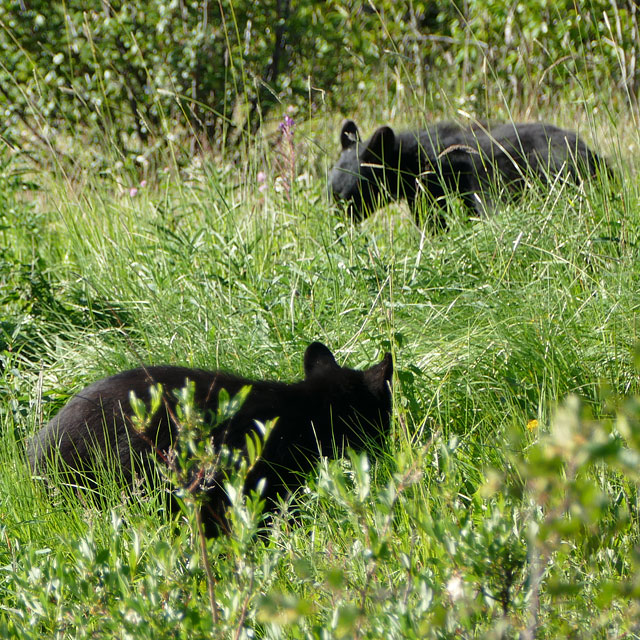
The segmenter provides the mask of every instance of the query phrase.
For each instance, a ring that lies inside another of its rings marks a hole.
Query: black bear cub
[[[336,200],[346,204],[351,218],[359,220],[392,200],[406,199],[417,218],[421,193],[438,208],[447,192],[459,194],[468,210],[481,214],[494,208],[489,195],[497,190],[508,196],[522,192],[529,183],[548,183],[560,175],[577,183],[584,178],[595,176],[598,170],[606,167],[606,163],[573,132],[547,124],[490,124],[478,123],[465,127],[452,123],[439,123],[420,131],[395,133],[389,126],[379,127],[368,140],[363,142],[356,124],[349,120],[344,123],[340,136],[342,152],[329,177],[329,189]],[[436,212],[433,226],[444,227],[444,221],[441,212]]]
[[[195,385],[195,403],[205,416],[217,410],[219,390],[224,389],[232,397],[248,384],[252,389],[237,414],[212,430],[213,446],[244,450],[246,433],[259,432],[256,423],[278,418],[263,447],[262,455],[246,477],[245,492],[255,488],[264,479],[263,496],[267,511],[275,509],[279,495],[283,497],[300,486],[304,474],[312,469],[321,456],[332,457],[346,447],[361,449],[369,442],[379,443],[390,427],[392,360],[388,352],[378,364],[366,370],[356,370],[339,366],[330,350],[316,341],[307,347],[304,357],[304,380],[293,383],[250,380],[227,373],[172,366],[153,366],[131,370],[97,381],[73,397],[28,445],[27,456],[33,471],[46,473],[48,465],[58,463],[61,471],[82,486],[90,486],[97,481],[91,470],[108,459],[114,460],[126,483],[131,483],[136,470],[152,471],[176,442],[176,390],[184,388],[188,380]],[[228,502],[219,478],[208,481],[203,516],[207,536],[226,530],[225,512]],[[133,426],[130,398],[131,391],[150,408],[150,387],[162,384],[163,402],[143,435]]]

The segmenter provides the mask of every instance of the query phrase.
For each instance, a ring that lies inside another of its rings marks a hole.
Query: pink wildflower
[[[266,173],[263,171],[259,171],[257,174],[256,178],[259,186],[258,185],[258,189],[261,193],[265,191],[267,186],[266,183]]]

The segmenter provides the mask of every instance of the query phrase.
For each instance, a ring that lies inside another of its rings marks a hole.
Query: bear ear
[[[389,159],[394,149],[396,140],[394,130],[388,126],[382,126],[377,129],[371,137],[361,159],[366,162],[379,163],[385,161],[385,154]]]
[[[319,342],[314,342],[307,347],[304,357],[304,364],[305,378],[308,378],[319,371],[335,369],[339,367],[331,351],[323,344]]]
[[[391,354],[387,352],[384,356],[381,362],[365,371],[365,377],[368,387],[374,394],[379,395],[388,391],[391,387],[393,371],[393,360]]]
[[[355,144],[361,140],[357,125],[351,120],[346,120],[342,127],[340,138],[342,149],[345,150],[355,145]]]

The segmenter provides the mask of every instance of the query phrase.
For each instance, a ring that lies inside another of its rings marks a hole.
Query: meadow
[[[387,121],[398,127],[424,125],[434,120],[474,118],[474,100],[444,92],[420,93],[401,64],[392,77],[382,71],[358,92],[359,105],[345,115],[328,102],[313,109],[281,101],[256,132],[217,150],[188,129],[156,140],[153,152],[124,157],[105,134],[100,147],[68,132],[56,142],[66,156],[23,153],[13,139],[0,150],[0,633],[11,638],[640,638],[640,507],[637,488],[640,472],[639,296],[640,286],[640,142],[637,102],[607,95],[574,99],[581,77],[553,102],[531,108],[533,92],[516,101],[488,93],[479,118],[547,121],[579,131],[591,146],[607,157],[616,175],[579,186],[557,183],[549,189],[533,189],[489,218],[469,220],[454,194],[448,200],[446,232],[433,234],[427,221],[417,226],[405,204],[393,204],[355,226],[328,200],[325,178],[339,151],[338,136],[343,115],[356,118],[365,132]],[[392,432],[381,450],[325,462],[307,479],[293,513],[286,504],[265,535],[254,535],[261,525],[255,502],[236,495],[231,508],[232,535],[202,541],[188,503],[182,515],[168,514],[161,491],[124,493],[115,483],[97,500],[32,478],[24,456],[24,443],[75,393],[94,380],[142,364],[175,364],[230,371],[252,378],[300,380],[304,348],[316,339],[331,347],[341,365],[364,369],[391,350],[395,361]]]

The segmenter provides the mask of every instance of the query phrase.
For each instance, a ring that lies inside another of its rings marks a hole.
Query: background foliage
[[[0,109],[3,115],[1,135],[13,146],[25,145],[16,132],[25,128],[29,141],[65,152],[60,135],[88,134],[93,142],[107,142],[122,152],[140,150],[151,140],[192,130],[218,150],[248,132],[255,132],[278,104],[295,105],[310,117],[324,105],[349,114],[370,90],[372,77],[387,77],[390,92],[406,83],[411,94],[431,106],[444,95],[467,97],[472,114],[485,116],[497,91],[501,100],[535,110],[552,102],[560,90],[570,99],[596,103],[595,96],[607,95],[614,104],[636,95],[640,83],[638,8],[633,0],[574,2],[483,0],[419,2],[306,1],[272,0],[265,2],[152,0],[142,5],[125,2],[17,2],[2,0],[0,7]],[[453,65],[459,73],[447,73]]]

